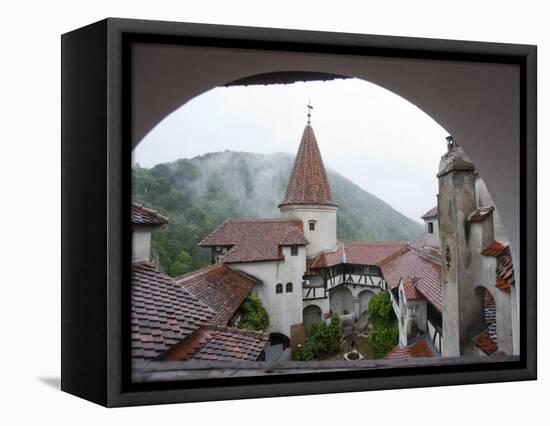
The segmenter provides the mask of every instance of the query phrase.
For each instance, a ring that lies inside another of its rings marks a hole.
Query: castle
[[[393,358],[472,355],[489,355],[494,353],[519,354],[518,312],[513,266],[507,237],[494,204],[481,178],[461,147],[449,137],[447,153],[442,157],[437,175],[439,183],[438,205],[424,215],[425,232],[414,241],[406,242],[337,241],[337,204],[334,200],[314,131],[308,118],[284,197],[279,206],[280,219],[227,219],[199,244],[211,250],[212,266],[172,280],[170,285],[186,293],[177,299],[183,304],[175,321],[161,311],[160,326],[151,336],[165,335],[161,323],[171,323],[171,339],[162,338],[157,351],[151,351],[149,359],[190,359],[202,350],[206,335],[213,336],[222,328],[226,340],[220,343],[228,354],[242,337],[254,342],[250,358],[271,361],[290,360],[292,351],[302,344],[311,325],[329,320],[335,313],[348,322],[368,321],[367,305],[374,294],[389,291],[399,328],[399,343],[386,357]],[[234,327],[239,305],[247,294],[259,296],[269,314],[270,324],[266,334],[244,333]],[[147,262],[151,227],[141,230],[134,220],[134,265],[163,273]],[[192,298],[194,307],[204,303],[203,311],[212,311],[205,320],[189,328],[191,314],[185,312]],[[135,319],[135,353],[143,353],[148,337],[138,331],[146,322]],[[145,293],[138,302],[155,304]],[[140,315],[133,308],[133,320]],[[178,336],[178,329],[189,329]]]

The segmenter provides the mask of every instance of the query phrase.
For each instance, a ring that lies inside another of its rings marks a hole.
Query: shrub
[[[368,341],[373,351],[373,358],[378,359],[383,358],[388,352],[394,348],[398,341],[399,332],[396,323],[392,326],[380,325],[374,327],[368,334]]]
[[[319,324],[315,324],[311,326],[310,330],[303,346],[295,352],[294,357],[297,360],[313,360],[326,357],[339,351],[342,337],[341,334],[341,322],[338,315],[333,315],[329,325],[323,322]]]
[[[261,299],[256,296],[249,295],[244,301],[240,309],[240,319],[238,325],[239,328],[258,331],[265,331],[269,325],[269,316],[265,308],[262,303]]]
[[[368,341],[373,351],[373,357],[377,359],[382,358],[397,344],[399,333],[396,320],[391,303],[390,292],[382,292],[373,296],[369,303],[368,309],[369,319],[373,326],[368,335]]]

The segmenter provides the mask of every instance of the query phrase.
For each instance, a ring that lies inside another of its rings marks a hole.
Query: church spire
[[[285,195],[279,207],[286,205],[302,204],[315,205],[324,205],[337,206],[332,196],[326,172],[315,136],[310,120],[312,106],[308,103],[308,123],[305,128],[303,134]]]

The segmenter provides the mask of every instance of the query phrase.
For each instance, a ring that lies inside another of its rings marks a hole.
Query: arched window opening
[[[283,287],[281,283],[278,283],[276,286],[276,294],[279,294],[283,292]]]
[[[289,293],[293,291],[293,284],[290,282],[289,281],[286,285],[286,292]]]

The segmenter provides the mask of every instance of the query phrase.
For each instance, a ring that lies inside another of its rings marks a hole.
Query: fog
[[[133,153],[133,162],[145,167],[182,158],[190,158],[207,153],[227,150],[260,153],[284,152],[295,156],[306,121],[307,105],[309,99],[314,107],[311,120],[325,165],[351,180],[362,188],[380,198],[407,216],[418,221],[420,216],[436,204],[437,183],[436,176],[439,159],[445,150],[445,138],[448,134],[439,124],[417,107],[394,93],[362,80],[350,79],[325,82],[300,83],[281,85],[216,88],[190,101],[169,115],[145,136]],[[269,188],[269,165],[265,164],[265,186]]]

